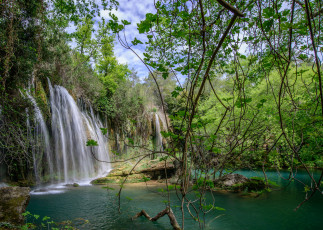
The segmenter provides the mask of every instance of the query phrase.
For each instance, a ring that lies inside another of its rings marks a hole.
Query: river
[[[143,229],[147,230],[162,229],[172,229],[167,215],[153,223],[142,217],[132,221],[131,217],[144,208],[152,217],[160,211],[164,209],[165,205],[163,201],[167,199],[157,192],[158,187],[150,187],[129,185],[125,187],[122,193],[122,198],[121,213],[118,212],[118,208],[116,196],[117,190],[105,189],[100,186],[83,186],[61,190],[61,193],[45,194],[40,195],[32,194],[28,209],[31,213],[40,215],[40,219],[46,216],[51,217],[54,221],[59,222],[66,220],[72,220],[76,227],[80,229]],[[278,183],[281,187],[277,190],[263,194],[256,198],[246,197],[242,197],[234,193],[213,193],[215,201],[215,205],[225,209],[225,211],[217,210],[212,211],[203,218],[205,225],[205,229],[215,229],[228,230],[237,229],[241,230],[266,229],[284,230],[289,229],[322,229],[323,203],[323,196],[318,193],[309,201],[304,204],[297,212],[293,210],[305,197],[304,187],[296,182],[292,182],[289,186],[285,187],[286,181],[280,178],[276,172],[268,172],[269,179]],[[174,212],[181,224],[181,212],[179,208],[174,206],[181,205],[176,196],[175,192],[171,192],[171,198]],[[198,229],[199,225],[186,212],[185,219],[185,229]],[[262,176],[261,172],[242,171],[238,172],[247,176]],[[299,171],[296,178],[306,181],[308,178],[304,171]],[[282,172],[282,176],[288,176],[288,172]],[[211,201],[211,194],[208,194],[207,199]],[[318,170],[313,175],[318,176]],[[86,224],[83,220],[87,220]]]

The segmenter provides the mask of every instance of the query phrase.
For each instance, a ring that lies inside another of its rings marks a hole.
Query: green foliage
[[[145,183],[146,182],[150,181],[150,178],[148,178],[144,176],[142,179]]]
[[[108,133],[108,129],[106,128],[100,128],[101,131],[103,135],[106,135]]]
[[[25,229],[23,230],[32,229],[43,229],[43,228],[55,230],[53,229],[76,229],[73,225],[73,221],[64,221],[60,223],[57,223],[53,221],[50,217],[46,216],[40,219],[42,221],[37,221],[40,217],[40,215],[33,214],[28,211],[26,211],[26,212],[22,214],[25,218],[26,224],[22,225],[19,229]],[[78,218],[78,223],[81,219],[83,226],[89,223],[89,221]],[[15,227],[8,225],[7,226],[8,228],[12,227],[15,229],[17,229],[16,225]]]
[[[98,145],[97,141],[96,141],[92,139],[91,139],[87,141],[86,146],[98,146]]]
[[[194,191],[195,190],[202,189],[202,190],[207,189],[211,189],[215,187],[213,181],[205,178],[204,177],[200,177],[193,186]]]

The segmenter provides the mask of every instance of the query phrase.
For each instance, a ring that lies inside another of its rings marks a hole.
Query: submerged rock
[[[78,183],[75,183],[71,184],[65,184],[66,187],[79,187],[79,184]]]
[[[22,214],[24,213],[26,209],[30,199],[30,188],[26,187],[1,187],[0,190],[0,222],[6,222],[10,223],[14,225],[20,225],[24,224],[24,218]]]

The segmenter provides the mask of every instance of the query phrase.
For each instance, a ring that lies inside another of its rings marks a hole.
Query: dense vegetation
[[[293,180],[295,168],[306,168],[311,179],[311,184],[304,184],[307,200],[320,190],[321,178],[317,181],[310,175],[309,168],[323,168],[323,119],[322,70],[321,64],[323,53],[323,8],[321,0],[289,1],[203,1],[159,1],[155,3],[156,13],[148,13],[145,19],[138,24],[138,31],[148,36],[143,61],[150,73],[145,80],[140,81],[135,71],[118,62],[113,52],[115,37],[127,49],[134,51],[133,47],[144,43],[135,37],[130,46],[121,35],[130,23],[113,15],[109,21],[102,19],[96,22],[100,7],[111,9],[118,6],[116,1],[102,2],[100,6],[90,1],[37,1],[5,0],[0,3],[0,37],[1,117],[0,130],[2,154],[0,160],[6,163],[12,180],[18,180],[25,175],[31,160],[30,149],[25,127],[26,109],[31,106],[18,92],[27,88],[30,81],[37,81],[35,95],[38,103],[43,105],[43,113],[46,113],[47,78],[67,88],[75,98],[82,98],[96,110],[109,118],[112,126],[129,133],[124,140],[128,146],[146,144],[137,140],[135,144],[129,126],[144,130],[145,114],[159,110],[164,112],[165,125],[162,134],[166,142],[164,149],[159,155],[161,160],[175,160],[180,163],[179,192],[183,210],[193,172],[198,185],[194,188],[200,201],[193,204],[198,219],[198,212],[214,209],[213,205],[206,204],[203,198],[210,185],[209,180],[219,172],[221,176],[227,169],[233,171],[243,168],[261,168],[264,172],[270,168],[291,170],[289,180]],[[76,32],[68,34],[65,29],[72,24],[77,26]],[[77,44],[73,49],[69,44],[72,40]],[[154,150],[149,151],[143,146],[148,157]]]

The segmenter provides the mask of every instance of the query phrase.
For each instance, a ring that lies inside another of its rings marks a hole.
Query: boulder
[[[65,184],[66,187],[79,187],[79,184],[78,183],[75,183],[71,184]]]
[[[14,225],[20,225],[24,224],[24,218],[22,214],[24,213],[26,209],[30,199],[30,188],[28,187],[1,187],[0,190],[0,222],[6,222],[10,223]]]
[[[238,174],[227,174],[215,180],[214,183],[215,187],[216,187],[236,192],[256,192],[264,190],[266,188],[265,183],[262,178],[253,178],[249,179],[246,177],[242,175]]]
[[[250,179],[241,186],[240,190],[243,191],[247,190],[248,192],[257,191],[261,191],[265,189],[266,187],[266,185],[264,181],[260,179]]]
[[[246,177],[242,175],[238,174],[227,174],[215,180],[214,183],[216,187],[230,187],[234,186],[238,184],[242,184],[250,180]]]

